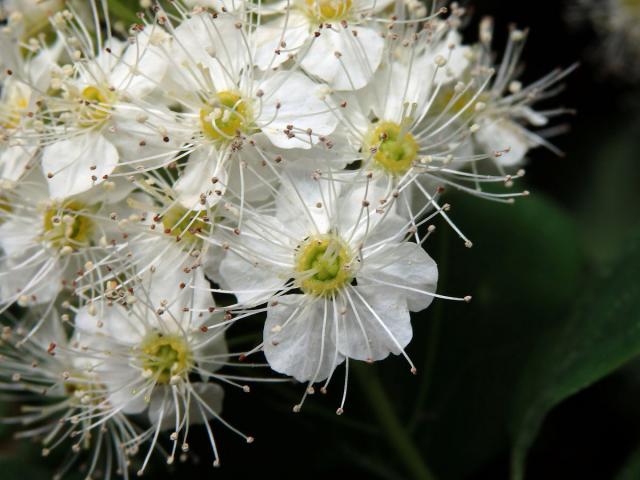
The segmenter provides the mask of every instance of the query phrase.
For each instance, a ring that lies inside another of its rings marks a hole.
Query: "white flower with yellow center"
[[[311,384],[325,380],[325,388],[335,368],[348,358],[366,361],[379,361],[391,353],[406,355],[404,351],[412,336],[409,311],[419,311],[429,306],[434,296],[438,274],[436,264],[420,245],[406,241],[411,222],[397,215],[393,203],[378,204],[380,192],[371,184],[341,188],[341,182],[324,178],[299,177],[282,185],[273,216],[257,215],[246,221],[236,240],[228,245],[228,252],[220,266],[221,284],[246,305],[267,304],[267,319],[264,327],[262,348],[271,367],[275,370]]]
[[[58,68],[56,62],[62,50],[62,44],[58,42],[50,48],[38,44],[30,46],[29,50],[21,49],[18,44],[0,33],[0,46],[3,52],[2,68],[3,66],[0,100],[0,179],[5,183],[14,183],[23,175],[28,166],[36,166],[38,146],[34,139],[35,135],[33,129],[36,124],[33,119],[33,112],[37,111],[41,92],[47,91],[50,85],[52,72]]]
[[[544,133],[539,133],[534,130],[547,126],[550,120],[560,115],[571,113],[569,109],[561,108],[539,111],[534,110],[534,103],[549,98],[554,92],[550,90],[574,70],[575,66],[564,70],[556,69],[537,81],[525,86],[516,78],[521,56],[528,32],[516,29],[510,31],[508,44],[501,62],[494,66],[495,55],[491,47],[493,35],[493,25],[491,19],[485,19],[480,26],[480,43],[475,47],[473,68],[477,70],[494,70],[496,73],[489,86],[476,103],[475,108],[478,113],[475,119],[477,127],[474,136],[475,143],[480,151],[490,155],[501,172],[504,167],[516,167],[522,165],[529,150],[541,146],[543,146],[558,154],[562,153],[545,138]],[[551,134],[554,129],[548,129]]]
[[[61,449],[69,449],[65,462],[57,469],[55,478],[62,478],[77,461],[79,456],[88,462],[85,474],[89,479],[96,472],[114,470],[126,475],[131,456],[136,452],[143,440],[136,424],[121,412],[116,411],[106,396],[107,392],[99,376],[90,366],[95,362],[92,356],[77,348],[73,339],[68,337],[63,324],[63,319],[56,310],[36,309],[27,314],[24,324],[16,327],[4,327],[0,344],[0,389],[5,400],[14,397],[22,403],[21,413],[7,418],[3,418],[3,422],[19,424],[22,430],[16,436],[22,438],[31,438],[41,444],[43,457]],[[38,315],[45,315],[46,321],[33,337],[26,334],[31,328],[30,322],[38,319]]]
[[[0,259],[0,309],[4,310],[15,302],[24,306],[54,302],[59,292],[65,289],[73,289],[77,283],[91,283],[97,280],[91,275],[84,275],[85,270],[90,270],[122,247],[123,238],[117,225],[115,213],[122,207],[120,201],[131,191],[127,186],[112,182],[107,182],[84,194],[60,200],[51,199],[48,194],[46,181],[36,169],[24,176],[15,188],[0,191],[0,248],[2,252]]]
[[[175,161],[188,161],[174,187],[182,195],[184,207],[191,208],[192,201],[204,194],[208,207],[216,204],[228,189],[243,200],[263,200],[270,194],[274,165],[282,150],[302,149],[307,150],[335,129],[337,120],[323,100],[324,87],[308,78],[298,69],[262,72],[254,68],[255,32],[241,14],[200,12],[190,13],[180,11],[183,20],[174,28],[168,25],[172,48],[164,52],[170,66],[164,88],[159,91],[160,97],[176,111],[174,121],[165,125],[169,137],[187,137],[187,141],[174,149]]]
[[[166,118],[162,107],[148,106],[143,100],[156,89],[166,70],[166,64],[159,53],[159,46],[167,36],[155,28],[130,37],[129,45],[112,37],[102,40],[99,25],[95,40],[87,33],[79,37],[88,27],[67,10],[56,15],[52,21],[69,57],[74,60],[72,64],[64,66],[52,83],[52,90],[44,97],[37,117],[40,123],[38,140],[43,145],[42,168],[48,179],[51,197],[62,198],[81,193],[105,181],[119,164],[130,158],[132,152],[136,152],[141,144],[147,145],[146,152],[154,145],[161,146],[169,141],[164,131],[148,124],[147,118]]]
[[[259,45],[256,61],[258,66],[263,69],[274,68],[294,57],[308,73],[325,81],[333,88],[341,90],[350,90],[362,88],[367,84],[382,60],[385,43],[382,34],[386,23],[378,23],[375,17],[382,16],[384,11],[392,8],[393,2],[389,0],[378,1],[366,0],[294,0],[280,3],[283,14],[264,25],[258,33]]]
[[[178,191],[172,185],[173,181],[160,177],[150,177],[133,181],[132,186],[139,190],[128,197],[127,203],[131,213],[118,224],[127,238],[126,257],[116,265],[110,265],[109,272],[103,272],[104,276],[117,282],[120,276],[127,276],[132,270],[138,275],[145,274],[151,270],[166,265],[171,265],[178,269],[189,271],[197,269],[203,270],[209,275],[217,270],[221,255],[221,242],[216,238],[220,230],[232,230],[232,228],[221,223],[223,219],[217,206],[207,207],[206,193]],[[128,287],[127,281],[123,286]]]
[[[178,447],[183,453],[189,450],[189,426],[204,423],[211,436],[209,420],[216,419],[242,436],[249,443],[253,440],[229,426],[220,416],[224,391],[221,386],[209,380],[218,379],[248,391],[248,386],[236,384],[217,371],[229,361],[223,329],[208,330],[204,322],[215,322],[213,298],[207,290],[208,285],[200,269],[186,273],[176,266],[164,265],[141,276],[138,282],[130,285],[130,295],[117,301],[100,301],[79,311],[75,319],[79,344],[100,361],[96,368],[108,391],[107,397],[115,410],[128,415],[146,413],[151,426],[147,432],[150,439],[150,446],[139,473],[143,472],[162,431],[172,430],[167,436],[173,445],[166,462],[173,463]],[[219,461],[215,441],[210,436],[216,465]]]

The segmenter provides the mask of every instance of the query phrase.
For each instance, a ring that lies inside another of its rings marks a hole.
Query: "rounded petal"
[[[48,178],[50,196],[55,199],[63,199],[88,190],[93,186],[102,182],[114,170],[118,163],[119,155],[115,147],[100,134],[95,132],[89,132],[69,139],[57,142],[44,148],[42,160],[43,171]]]
[[[257,120],[258,126],[266,125],[261,130],[276,147],[287,149],[296,148],[308,149],[318,141],[318,136],[327,135],[335,130],[337,123],[337,118],[329,109],[323,98],[325,94],[325,87],[314,82],[303,74],[299,72],[277,72],[259,85],[259,89],[263,91],[263,107],[260,116]],[[293,137],[285,132],[289,124],[294,126]],[[306,134],[311,129],[312,135]]]
[[[437,285],[438,271],[435,261],[418,245],[410,242],[404,242],[378,249],[374,254],[364,257],[363,265],[357,276],[359,285],[377,285],[385,290],[387,296],[401,296],[406,299],[410,311],[419,311],[428,307],[434,298],[428,293],[435,293]]]
[[[141,98],[151,93],[162,79],[167,69],[168,63],[166,57],[158,47],[154,46],[168,37],[167,33],[155,26],[151,26],[148,31],[146,30],[134,37],[135,42],[127,47],[121,57],[119,62],[113,69],[110,76],[110,83],[119,91],[125,91],[137,98]]]
[[[294,253],[293,248],[288,248],[277,240],[281,233],[289,230],[274,218],[270,217],[260,218],[260,223],[248,220],[243,227],[239,240],[242,248],[237,251],[232,247],[223,259],[220,265],[220,275],[222,283],[225,287],[233,291],[239,302],[246,303],[261,303],[274,295],[291,277]],[[291,268],[286,267],[286,263],[291,263]]]
[[[322,29],[320,36],[314,40],[308,52],[302,60],[301,65],[309,73],[324,80],[332,87],[338,90],[357,90],[367,85],[380,64],[384,47],[384,41],[378,32],[372,29],[359,27],[352,27],[344,28],[340,26],[330,29]]]
[[[186,409],[183,403],[183,397],[179,396],[178,401],[180,404],[180,416],[188,415],[189,420],[191,425],[196,424],[202,424],[213,418],[222,411],[222,404],[224,395],[224,391],[221,386],[213,383],[198,383],[193,385],[193,390],[188,407],[188,413],[184,413]],[[161,430],[175,429],[176,421],[175,404],[170,390],[167,386],[166,388],[157,388],[152,395],[148,413],[150,422],[154,426],[160,424]]]
[[[216,149],[212,147],[208,148],[204,147],[191,154],[187,165],[183,171],[174,186],[174,190],[178,193],[178,199],[185,208],[195,210],[203,210],[214,205],[219,201],[227,186],[227,173]],[[205,195],[206,199],[206,204],[201,204],[201,195]],[[211,179],[215,177],[218,179],[214,187]]]
[[[112,408],[117,409],[128,415],[132,415],[141,413],[147,408],[148,404],[145,400],[144,390],[134,391],[130,385],[135,384],[140,374],[138,371],[131,372],[127,365],[123,364],[118,369],[114,369],[103,375],[105,385],[109,392],[108,397],[108,401]]]
[[[489,120],[482,123],[480,130],[475,134],[475,138],[485,151],[489,155],[499,164],[506,167],[515,166],[521,164],[530,146],[523,128],[511,121],[506,119],[499,119],[495,120]]]
[[[344,361],[344,357],[337,352],[335,341],[335,325],[333,317],[333,306],[329,300],[319,299],[311,299],[304,295],[288,295],[280,299],[277,305],[269,307],[263,335],[265,356],[269,364],[275,371],[291,376],[302,382],[317,382],[326,379],[338,365]]]
[[[168,76],[172,76],[174,81],[178,84],[192,89],[199,90],[201,86],[194,76],[188,73],[182,64],[188,64],[190,69],[197,70],[199,64],[209,69],[212,78],[216,84],[216,89],[225,90],[238,88],[229,81],[229,72],[232,78],[237,78],[241,69],[245,66],[247,59],[247,53],[243,41],[241,31],[235,27],[235,21],[232,16],[226,15],[220,16],[214,19],[212,15],[207,13],[195,15],[184,21],[174,31],[174,48],[172,54],[173,65],[169,65]],[[214,56],[219,56],[219,60]]]
[[[385,287],[363,286],[358,285],[351,292],[346,314],[340,320],[338,330],[338,350],[347,357],[365,361],[377,361],[385,358],[391,353],[398,355],[408,344],[412,337],[412,329],[409,312],[404,296],[399,295]]]
[[[114,342],[134,345],[140,342],[144,337],[145,333],[145,329],[143,324],[137,316],[128,314],[123,308],[117,305],[108,305],[104,302],[98,302],[92,305],[96,313],[90,311],[90,306],[81,307],[76,315],[75,321],[75,325],[78,332],[87,336],[88,341],[99,341],[100,343],[111,344]]]
[[[294,51],[300,48],[306,40],[310,38],[310,26],[306,17],[298,12],[290,11],[288,17],[284,15],[264,24],[256,31],[255,40],[258,47],[255,54],[255,65],[262,70],[277,67],[289,59],[288,52]],[[282,48],[282,41],[286,46],[287,53],[276,53]]]

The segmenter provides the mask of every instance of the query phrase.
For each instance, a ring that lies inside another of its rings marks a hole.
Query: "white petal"
[[[26,254],[29,255],[30,247],[38,249],[38,231],[40,226],[31,218],[16,215],[8,218],[4,223],[0,224],[0,247],[5,255],[16,259]]]
[[[155,26],[150,27],[151,32],[144,31],[134,37],[136,42],[128,46],[117,64],[112,71],[110,77],[110,84],[119,91],[124,91],[137,98],[142,98],[155,89],[164,76],[168,65],[166,57],[159,48],[153,46],[150,42],[155,41],[159,35],[169,36]]]
[[[115,147],[100,134],[95,132],[89,132],[66,140],[62,140],[44,148],[42,162],[42,168],[45,175],[52,173],[53,177],[49,179],[49,189],[52,199],[63,199],[90,189],[91,187],[104,181],[104,176],[108,176],[114,170],[118,163],[119,156]]]
[[[407,346],[412,337],[412,330],[409,313],[404,296],[396,294],[393,290],[383,287],[362,286],[358,285],[350,293],[352,304],[348,305],[346,315],[339,321],[338,346],[340,352],[345,356],[359,360],[380,360],[386,357],[391,353],[398,354]]]
[[[224,394],[224,390],[219,385],[212,383],[198,383],[192,385],[195,393],[191,395],[188,413],[185,413],[183,404],[180,395],[178,399],[180,410],[180,420],[185,414],[189,417],[190,425],[201,424],[215,417],[207,408],[211,409],[217,416],[222,410],[222,405]],[[148,411],[150,423],[154,426],[157,426],[159,421],[161,430],[175,429],[176,422],[174,401],[169,387],[156,388],[152,396]],[[198,407],[198,403],[204,403],[207,407]],[[204,417],[202,416],[201,409],[204,413]],[[160,421],[161,413],[162,411],[162,420]]]
[[[162,330],[166,332],[179,334],[183,332],[198,328],[207,320],[207,316],[191,312],[205,312],[211,307],[215,306],[214,299],[208,290],[210,287],[208,282],[205,278],[202,269],[195,269],[188,273],[184,272],[181,264],[172,263],[169,258],[163,257],[161,263],[156,269],[154,273],[147,273],[142,279],[147,288],[146,295],[147,300],[154,310],[161,308],[168,311],[163,315]],[[160,322],[154,318],[151,323]],[[138,302],[134,305],[138,305],[142,302]],[[165,301],[167,306],[163,307]],[[190,311],[185,311],[186,307]]]
[[[80,332],[88,336],[88,341],[97,340],[102,340],[103,344],[108,345],[112,345],[116,343],[121,343],[127,345],[134,345],[142,341],[145,335],[145,329],[138,316],[130,315],[120,306],[116,305],[109,306],[104,302],[98,302],[93,305],[95,311],[93,315],[89,306],[82,307],[76,315],[75,322],[76,329]]]
[[[154,109],[151,115],[137,109],[116,107],[112,117],[112,131],[105,132],[105,136],[118,150],[120,154],[120,163],[134,169],[142,167],[147,168],[159,168],[171,162],[180,149],[189,139],[184,133],[184,125],[177,128],[172,114],[166,109]],[[140,114],[148,118],[144,123],[139,122]],[[159,132],[167,133],[166,137]]]
[[[228,188],[242,198],[253,205],[266,200],[273,194],[273,186],[277,184],[277,177],[274,173],[270,165],[266,164],[262,155],[260,155],[260,150],[264,151],[264,147],[258,143],[267,143],[267,151],[271,154],[270,149],[276,150],[269,143],[264,136],[256,135],[256,145],[245,144],[242,149],[230,163],[229,168],[229,181]]]
[[[220,265],[220,274],[223,285],[233,291],[240,302],[253,304],[262,302],[271,297],[290,279],[293,268],[294,248],[282,245],[281,232],[287,232],[287,228],[276,219],[266,216],[261,218],[259,223],[250,220],[245,223],[239,241],[241,248],[236,251],[232,246],[230,251],[226,254]],[[291,267],[281,266],[287,262],[291,262]],[[262,259],[268,259],[278,263],[271,263]]]
[[[144,397],[144,390],[134,391],[131,385],[136,383],[139,379],[140,373],[135,369],[132,373],[129,365],[123,364],[118,368],[103,374],[104,382],[109,392],[108,397],[109,404],[115,409],[120,409],[124,414],[131,415],[138,414],[144,411],[148,405]]]
[[[236,20],[229,15],[221,16],[215,19],[208,13],[195,15],[181,23],[175,30],[175,36],[174,47],[171,60],[175,61],[175,65],[169,65],[169,73],[178,84],[188,88],[199,90],[202,85],[181,65],[186,64],[195,71],[199,63],[208,68],[218,90],[229,90],[237,87],[229,83],[228,73],[234,79],[238,77],[240,71],[247,61],[247,55],[240,30],[235,27]],[[222,69],[221,64],[228,70]]]
[[[495,120],[488,120],[482,123],[481,127],[475,135],[476,140],[491,157],[499,164],[507,167],[521,164],[530,146],[522,127],[511,121],[506,119],[499,119]],[[503,152],[508,149],[508,152],[495,156],[496,152]]]
[[[14,268],[19,264],[22,264],[27,257],[25,256],[17,259],[7,259],[0,260],[0,270],[4,272],[11,270],[11,275],[3,275],[0,279],[0,297],[5,301],[16,299],[16,295],[29,297],[29,304],[42,304],[53,301],[62,289],[63,271],[57,260],[51,258],[18,268]]]
[[[401,296],[407,299],[409,310],[414,311],[419,311],[429,306],[433,299],[431,295],[422,292],[435,293],[437,284],[438,272],[436,262],[419,246],[410,242],[405,242],[394,245],[390,245],[378,250],[373,254],[364,258],[363,265],[357,277],[359,285],[376,285],[384,289],[388,297]]]
[[[288,18],[283,16],[262,25],[256,32],[255,40],[258,46],[255,55],[255,65],[262,70],[277,67],[289,59],[289,53],[293,53],[303,45],[306,40],[310,38],[310,26],[306,17],[298,12],[290,11]],[[286,51],[276,55],[275,50],[286,50]],[[284,42],[286,46],[282,47],[281,42]]]
[[[378,32],[372,29],[359,27],[350,27],[346,29],[336,24],[335,29],[322,29],[320,36],[316,38],[301,63],[302,67],[309,73],[322,79],[337,90],[355,90],[366,86],[381,62],[384,45],[384,41]],[[336,55],[336,51],[341,55],[339,59]],[[351,32],[357,32],[357,37]]]
[[[194,359],[202,371],[199,373],[203,381],[208,381],[210,376],[205,373],[213,373],[224,367],[223,362],[228,361],[228,346],[225,337],[224,330],[216,329],[206,335],[215,335],[215,339],[207,338],[204,347],[199,347],[194,353]],[[224,317],[216,317],[221,319],[218,323],[224,322]]]
[[[276,216],[281,223],[287,226],[287,230],[294,237],[302,240],[311,234],[317,233],[322,234],[327,233],[330,229],[335,210],[343,207],[338,200],[341,189],[341,183],[313,179],[309,173],[296,169],[290,169],[286,180],[282,185],[276,198]]]
[[[260,117],[256,120],[259,126],[264,125],[263,132],[275,146],[286,149],[295,148],[311,149],[311,143],[317,143],[319,135],[328,135],[335,130],[337,123],[335,115],[328,110],[328,105],[321,99],[325,93],[323,86],[317,84],[300,72],[278,72],[258,86],[264,93],[263,100],[263,107]],[[293,125],[295,137],[291,138],[283,132],[288,125]],[[312,132],[311,136],[305,133],[309,128]],[[279,109],[275,108],[277,104],[281,105]]]
[[[62,39],[58,38],[51,47],[42,49],[29,63],[27,76],[31,79],[31,83],[38,91],[47,91],[49,86],[51,77],[51,71],[58,68],[57,62],[64,48],[64,43]]]
[[[227,174],[222,162],[220,160],[220,155],[214,147],[203,147],[191,154],[187,166],[182,172],[177,182],[175,183],[174,188],[178,195],[178,199],[185,208],[195,210],[203,210],[216,204],[220,199],[226,189],[227,179]],[[203,193],[206,198],[206,204],[201,204],[200,200]],[[215,176],[218,180],[216,184],[212,184],[212,180]]]
[[[281,298],[277,305],[269,307],[263,335],[265,356],[270,365],[275,371],[292,376],[300,381],[321,381],[327,378],[337,366],[344,361],[344,357],[336,352],[335,337],[335,324],[333,318],[333,308],[330,300],[314,299],[310,304],[306,295],[288,295]],[[328,310],[325,320],[325,302]]]

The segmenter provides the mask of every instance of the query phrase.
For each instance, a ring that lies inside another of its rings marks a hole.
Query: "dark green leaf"
[[[630,251],[623,255],[622,260],[610,275],[585,289],[573,315],[539,340],[529,362],[523,371],[512,413],[514,438],[514,445],[512,457],[512,479],[519,480],[524,476],[526,455],[538,432],[546,414],[561,401],[619,368],[640,353],[640,243],[636,238]]]
[[[428,310],[415,318],[416,338],[411,347],[411,353],[418,363],[418,378],[408,380],[421,385],[401,389],[397,384],[397,364],[388,367],[394,377],[394,396],[400,390],[409,392],[406,399],[398,399],[399,404],[415,406],[408,416],[413,417],[416,436],[427,453],[429,462],[441,478],[454,479],[470,475],[509,447],[508,410],[515,386],[532,344],[567,308],[578,289],[582,260],[578,239],[571,218],[543,196],[535,194],[512,205],[497,205],[466,197],[452,197],[452,216],[474,243],[473,249],[467,249],[449,232],[438,230],[433,244],[427,247],[441,267],[440,293],[455,295],[473,294],[471,305],[438,301]],[[448,252],[432,248],[442,243],[436,236],[447,235]],[[425,403],[420,393],[426,384],[428,390]],[[428,328],[440,321],[440,328]]]

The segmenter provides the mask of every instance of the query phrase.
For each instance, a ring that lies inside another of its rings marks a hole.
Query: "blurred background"
[[[581,67],[566,80],[566,88],[552,103],[577,109],[577,115],[562,119],[571,129],[552,141],[566,154],[561,158],[542,148],[532,152],[522,186],[533,194],[511,206],[479,201],[450,193],[451,215],[475,243],[470,251],[442,224],[426,247],[441,267],[440,293],[475,297],[470,305],[436,300],[431,308],[414,318],[415,337],[408,350],[418,369],[418,376],[411,375],[404,361],[395,357],[379,365],[352,365],[345,415],[334,414],[342,393],[342,369],[327,395],[312,395],[299,415],[290,411],[305,389],[300,385],[255,386],[249,395],[228,388],[224,415],[243,431],[257,437],[251,446],[218,425],[215,429],[223,466],[213,471],[204,430],[191,439],[195,460],[170,468],[159,459],[146,478],[203,477],[230,479],[253,476],[317,479],[336,478],[475,480],[526,479],[640,479],[640,361],[634,361],[640,350],[640,84],[603,74],[604,59],[595,55],[600,41],[588,25],[576,30],[566,23],[567,2],[554,0],[523,1],[479,0],[470,4],[471,18],[465,35],[474,40],[479,19],[486,14],[495,17],[497,50],[504,44],[510,23],[531,30],[524,56],[524,84],[537,79],[555,67],[580,62]],[[49,478],[60,458],[40,458],[38,447],[13,440],[10,427],[0,426],[0,478]],[[80,467],[70,478],[84,478]]]

